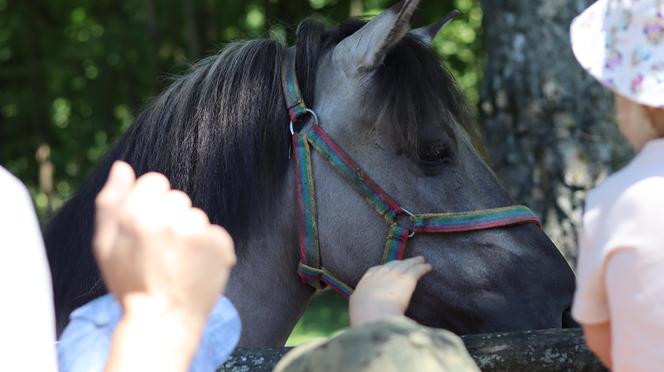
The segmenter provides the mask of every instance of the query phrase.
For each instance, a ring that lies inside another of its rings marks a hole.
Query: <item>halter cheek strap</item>
[[[374,182],[354,160],[332,140],[319,124],[316,114],[305,106],[297,82],[295,64],[295,48],[289,48],[282,70],[282,85],[291,122],[292,145],[296,191],[300,263],[298,267],[298,274],[302,281],[317,289],[329,286],[348,298],[352,293],[353,289],[335,276],[323,266],[320,255],[316,200],[312,166],[311,149],[316,150],[367,202],[390,226],[381,263],[403,258],[408,241],[416,234],[438,234],[464,232],[497,228],[526,223],[533,223],[541,226],[540,221],[530,209],[519,205],[501,208],[455,213],[422,214],[415,215],[402,208],[399,203]],[[293,124],[311,116],[314,120],[311,129],[304,134],[293,131]],[[408,220],[407,226],[403,226],[400,221]]]

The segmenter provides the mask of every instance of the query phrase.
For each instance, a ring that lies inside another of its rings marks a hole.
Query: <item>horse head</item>
[[[425,325],[448,328],[457,334],[560,327],[572,299],[574,275],[560,253],[538,226],[532,223],[488,224],[491,228],[442,233],[424,213],[457,218],[462,212],[493,211],[483,217],[497,218],[495,209],[514,205],[484,161],[477,129],[468,115],[466,104],[455,83],[429,45],[448,18],[424,28],[411,31],[409,23],[418,1],[406,0],[367,22],[350,21],[328,30],[315,21],[305,21],[299,27],[293,52],[276,40],[263,39],[229,44],[219,54],[202,60],[153,101],[115,145],[98,168],[50,222],[45,235],[52,272],[59,329],[65,325],[70,311],[105,292],[90,249],[95,196],[103,184],[113,159],[128,161],[139,175],[152,170],[166,174],[173,187],[189,193],[194,205],[206,211],[212,222],[225,226],[235,240],[238,259],[226,292],[243,318],[243,346],[277,345],[284,342],[314,292],[296,273],[307,281],[302,252],[302,217],[317,225],[318,263],[337,279],[352,288],[368,268],[384,261],[387,232],[409,242],[397,256],[423,255],[435,269],[420,282],[407,314]],[[298,217],[298,180],[294,175],[304,137],[308,146],[323,133],[338,149],[331,152],[310,151],[310,177],[317,213]],[[305,107],[315,113],[293,123],[293,139],[289,130],[288,95],[284,96],[282,73],[295,75]],[[375,184],[373,195],[358,193],[357,188],[329,159],[346,158],[351,170],[346,176]]]
[[[452,17],[446,17],[430,26],[410,31],[410,20],[418,1],[403,1],[367,23],[348,22],[318,40],[310,40],[308,35],[321,35],[304,22],[298,33],[297,51],[316,56],[315,85],[307,103],[318,118],[311,120],[300,130],[305,135],[318,125],[388,195],[408,214],[443,213],[459,216],[464,212],[494,211],[514,204],[485,162],[476,128],[470,119],[463,98],[450,75],[441,64],[429,45],[436,34]],[[560,327],[566,322],[574,288],[574,274],[557,249],[535,223],[519,223],[501,227],[432,235],[410,231],[405,257],[422,255],[435,269],[420,282],[407,315],[426,325],[446,328],[461,334],[500,331]],[[337,281],[355,285],[367,268],[386,260],[385,240],[390,228],[361,193],[356,192],[331,164],[329,157],[312,150],[312,170],[315,187],[320,260],[332,278],[323,281],[333,285]],[[396,221],[408,230],[408,221]]]

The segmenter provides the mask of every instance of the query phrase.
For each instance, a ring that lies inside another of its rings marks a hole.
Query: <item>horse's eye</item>
[[[442,164],[451,159],[451,151],[450,146],[447,146],[444,141],[433,141],[429,142],[425,142],[421,143],[418,150],[418,158],[422,165],[427,166],[433,166]]]

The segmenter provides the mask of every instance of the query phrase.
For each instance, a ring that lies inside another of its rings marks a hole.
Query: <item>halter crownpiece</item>
[[[306,105],[303,98],[298,85],[295,66],[296,66],[296,53],[295,46],[287,49],[287,53],[281,70],[282,86],[291,123],[291,129],[293,123],[297,123],[302,117],[307,115],[307,113],[313,113],[313,111],[307,109]]]
[[[325,288],[327,284],[347,298],[352,294],[353,289],[335,276],[323,266],[320,254],[317,214],[317,210],[311,153],[313,147],[367,202],[390,226],[384,249],[382,263],[403,258],[408,241],[416,234],[439,234],[465,232],[498,228],[527,223],[541,224],[535,214],[527,207],[518,205],[508,207],[465,212],[429,214],[413,214],[402,208],[398,202],[387,193],[364,172],[362,168],[324,131],[315,112],[307,107],[302,97],[297,81],[295,65],[296,59],[296,50],[292,46],[288,51],[282,66],[282,85],[290,119],[296,192],[299,247],[299,257],[298,274],[303,282],[317,289]],[[297,123],[307,116],[312,116],[314,121],[310,129],[303,133],[293,130],[293,123]],[[406,226],[402,225],[403,220],[408,222]]]

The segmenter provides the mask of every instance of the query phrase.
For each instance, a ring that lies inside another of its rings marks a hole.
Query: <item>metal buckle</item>
[[[314,119],[314,125],[319,125],[319,119],[316,113],[312,110],[308,108],[305,108],[306,112],[310,114]],[[292,120],[291,122],[290,120],[289,127],[291,135],[294,135],[295,133]]]
[[[402,207],[401,206],[401,211],[408,215],[408,216],[412,217],[416,216],[413,213]],[[413,238],[411,237],[415,236],[415,232],[411,230],[408,236],[409,238]]]

